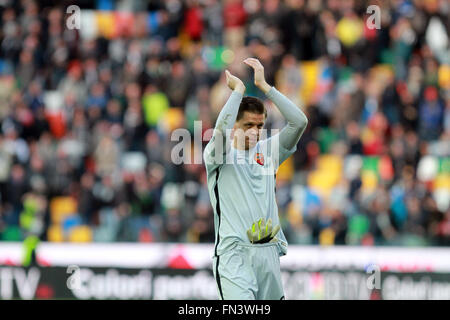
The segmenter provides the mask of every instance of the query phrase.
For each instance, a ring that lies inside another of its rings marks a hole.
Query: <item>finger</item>
[[[254,240],[253,235],[251,229],[248,229],[247,231],[247,235],[251,243],[252,241],[252,244]]]
[[[253,68],[255,68],[255,66],[250,62],[245,62],[247,65]]]
[[[264,218],[262,218],[261,227],[262,233],[264,238],[265,237],[269,235],[267,232],[266,226],[266,222]]]
[[[249,59],[245,59],[247,60],[244,60],[244,64],[245,63],[249,65],[254,65],[255,63],[255,61]]]
[[[249,58],[252,60],[249,60],[250,62],[257,66],[262,66],[261,62],[257,59],[253,58]]]
[[[227,75],[230,77],[236,77],[228,70],[226,70]]]
[[[268,221],[267,220],[266,229],[266,234],[270,235],[272,232],[272,220],[270,217]]]
[[[262,224],[262,219],[261,219],[259,220],[258,221],[257,226],[258,234],[258,238],[256,239],[260,240],[264,235]]]
[[[262,228],[262,231],[265,227],[265,219],[263,218],[262,217],[259,221],[259,226],[261,230]]]
[[[260,61],[258,59],[252,58],[248,58],[248,62],[256,64],[260,64]]]
[[[278,225],[273,229],[272,233],[272,237],[273,237],[278,233],[280,229],[280,225]]]
[[[256,71],[262,70],[262,66],[257,64],[254,62],[249,62],[248,65],[250,66]]]

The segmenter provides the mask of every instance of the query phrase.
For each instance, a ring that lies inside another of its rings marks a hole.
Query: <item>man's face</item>
[[[265,115],[251,112],[245,111],[242,118],[235,123],[234,128],[234,139],[237,139],[238,148],[247,150],[255,146],[260,138],[260,131],[263,127],[265,122]],[[241,147],[244,142],[244,148]]]

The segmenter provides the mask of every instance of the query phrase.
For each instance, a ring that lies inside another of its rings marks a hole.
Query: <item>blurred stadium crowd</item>
[[[196,164],[173,164],[170,151],[179,141],[170,141],[173,130],[184,127],[194,134],[194,121],[202,121],[203,132],[214,126],[215,120],[230,93],[223,75],[225,66],[245,81],[247,93],[264,99],[268,109],[267,128],[281,128],[285,122],[274,106],[254,87],[251,72],[241,61],[250,56],[259,58],[265,67],[267,80],[302,108],[309,117],[309,125],[298,146],[298,151],[283,164],[277,175],[277,199],[284,231],[290,244],[404,245],[450,245],[450,4],[444,0],[416,0],[367,1],[345,0],[254,0],[80,1],[0,1],[0,241],[19,241],[31,233],[49,241],[214,242],[213,214],[208,197],[204,166]],[[68,29],[66,22],[72,15],[65,10],[71,3],[82,7],[80,29]],[[370,29],[366,23],[370,16],[365,11],[371,3],[380,7],[380,29]],[[192,147],[195,152],[202,152],[197,145]]]

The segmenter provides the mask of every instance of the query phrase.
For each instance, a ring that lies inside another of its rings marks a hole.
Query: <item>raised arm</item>
[[[218,160],[216,157],[216,152],[219,152],[223,155],[226,151],[226,142],[229,138],[229,134],[235,123],[241,102],[245,91],[245,87],[242,81],[227,70],[225,71],[228,87],[233,91],[218,116],[213,133],[213,135],[205,150],[204,156],[207,162]]]
[[[269,99],[277,106],[280,112],[283,116],[286,119],[287,123],[279,133],[279,142],[285,149],[289,150],[296,146],[307,126],[308,120],[304,112],[285,96],[274,87],[271,87],[269,91],[265,93]]]
[[[294,103],[281,93],[274,87],[270,86],[265,80],[264,72],[264,68],[258,59],[248,58],[243,61],[254,69],[255,77],[255,85],[262,90],[271,101],[276,105],[287,122],[286,126],[279,132],[279,142],[281,146],[290,151],[297,143],[305,130],[308,123],[308,119],[301,109],[294,104]]]

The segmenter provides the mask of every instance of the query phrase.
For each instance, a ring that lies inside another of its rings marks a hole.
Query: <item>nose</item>
[[[258,127],[256,125],[254,126],[249,129],[248,130],[249,133],[254,134],[256,135],[259,131]]]

